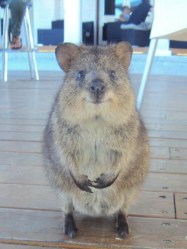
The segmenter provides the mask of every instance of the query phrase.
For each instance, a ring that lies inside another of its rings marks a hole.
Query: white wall
[[[94,43],[96,43],[96,20],[97,10],[97,6],[96,1],[98,0],[81,0],[81,4],[82,22],[86,22],[93,21],[94,23]]]
[[[81,9],[82,13],[82,21],[85,22],[90,21],[94,21],[96,17],[96,0],[81,0],[82,10]]]
[[[32,22],[33,26],[34,36],[35,43],[37,43],[37,29],[50,29],[51,27],[51,21],[57,20],[59,19],[63,19],[63,12],[64,14],[63,7],[63,0],[32,0],[33,4],[32,10]]]
[[[62,0],[32,0],[33,2],[33,6],[31,10],[31,16],[34,34],[34,39],[36,45],[37,42],[37,29],[50,29],[51,27],[51,21],[57,20],[64,19],[64,1]],[[94,21],[95,23],[96,17],[96,0],[81,0],[81,4],[82,22],[90,21]],[[72,16],[72,22],[73,20],[73,14]],[[73,5],[72,8],[74,7]]]
[[[69,42],[77,44],[81,44],[82,42],[82,21],[81,0],[64,0],[64,42]],[[72,9],[72,4],[75,7],[73,8]],[[73,21],[72,19],[73,16]]]

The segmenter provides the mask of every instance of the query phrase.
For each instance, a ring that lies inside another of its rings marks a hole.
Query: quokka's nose
[[[100,79],[96,79],[92,81],[89,89],[92,94],[100,95],[105,93],[106,88],[103,81]]]

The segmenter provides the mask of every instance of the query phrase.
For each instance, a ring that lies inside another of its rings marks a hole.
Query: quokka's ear
[[[132,45],[131,47],[130,43],[126,42],[121,42],[117,44],[115,48],[115,52],[118,57],[120,61],[125,67],[126,68],[128,69],[129,66],[131,61],[132,53]]]
[[[62,69],[63,70],[66,72],[68,71],[70,67],[73,60],[79,55],[81,51],[79,47],[71,43],[61,43],[56,47],[55,52],[56,58],[59,65]]]

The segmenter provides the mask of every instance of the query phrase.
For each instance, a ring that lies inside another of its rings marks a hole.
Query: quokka
[[[109,216],[114,215],[116,218],[116,229],[119,236],[123,239],[129,233],[129,229],[127,220],[128,208],[136,199],[148,170],[149,160],[149,147],[146,129],[136,108],[135,96],[130,81],[128,74],[128,68],[131,60],[132,50],[131,45],[125,42],[104,46],[77,46],[70,43],[59,44],[55,52],[58,63],[65,73],[63,83],[59,91],[52,107],[44,134],[44,143],[43,150],[46,173],[52,186],[58,193],[61,203],[61,208],[65,216],[64,223],[65,234],[72,238],[76,236],[77,230],[73,215],[74,210],[82,213],[86,215],[97,216]]]

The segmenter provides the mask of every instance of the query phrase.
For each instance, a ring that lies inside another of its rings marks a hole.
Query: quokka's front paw
[[[92,186],[95,188],[101,189],[104,188],[111,186],[115,181],[117,178],[119,174],[118,174],[114,176],[113,174],[101,174],[100,177],[99,177],[94,181],[92,182]]]
[[[92,187],[92,183],[89,179],[87,175],[79,175],[79,176],[75,178],[71,172],[70,171],[71,176],[73,179],[77,187],[81,189],[83,191],[90,192],[88,193],[93,193],[90,187]]]

